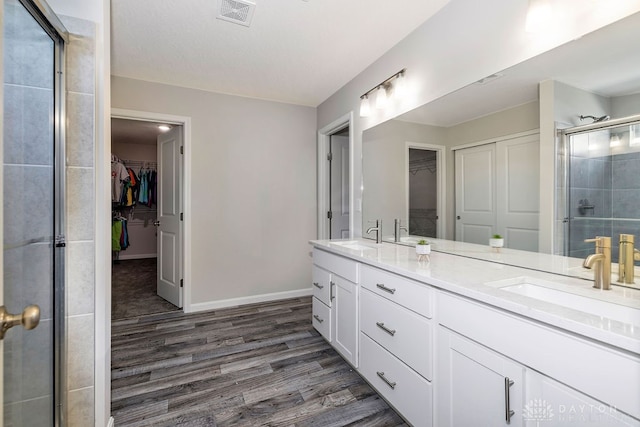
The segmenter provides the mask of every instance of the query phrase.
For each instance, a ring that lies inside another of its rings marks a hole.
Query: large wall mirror
[[[507,234],[507,247],[539,252],[538,225],[544,220],[554,223],[553,249],[543,251],[579,257],[589,249],[574,242],[574,252],[569,253],[570,243],[584,238],[567,236],[567,219],[600,215],[588,206],[605,207],[612,199],[603,198],[601,189],[584,189],[582,193],[566,187],[564,178],[572,173],[587,182],[599,179],[603,173],[611,174],[611,163],[607,164],[600,158],[614,153],[599,153],[597,161],[583,161],[580,167],[569,165],[570,147],[561,136],[557,137],[550,159],[551,169],[541,168],[539,145],[542,131],[567,129],[589,124],[605,116],[600,124],[640,114],[640,42],[640,14],[635,14],[506,70],[501,70],[486,78],[414,110],[364,131],[363,138],[363,238],[372,238],[366,232],[371,220],[381,219],[383,223],[383,240],[394,241],[394,228],[400,232],[399,243],[415,243],[419,236],[484,244],[492,234]],[[617,180],[609,180],[609,191],[615,192],[615,181],[629,187],[635,179],[638,203],[625,202],[628,212],[618,212],[621,218],[639,219],[626,223],[625,231],[636,235],[636,241],[640,241],[640,169],[639,156],[637,162],[625,164],[624,170],[617,170]],[[612,136],[628,143],[632,125],[601,132],[598,137],[609,145]],[[572,226],[587,235],[607,232],[600,224],[576,221]],[[553,209],[540,209],[539,199],[549,193],[554,200]],[[541,174],[553,177],[543,189]],[[433,250],[454,250],[434,245]]]

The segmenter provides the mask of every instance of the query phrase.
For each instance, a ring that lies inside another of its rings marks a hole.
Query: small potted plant
[[[495,234],[490,238],[489,243],[489,245],[493,248],[494,248],[498,249],[503,247],[504,245],[504,241],[503,237],[499,234]]]
[[[425,260],[429,260],[429,255],[431,251],[431,247],[430,243],[426,240],[422,239],[417,242],[416,247],[416,252],[418,256],[418,261]]]

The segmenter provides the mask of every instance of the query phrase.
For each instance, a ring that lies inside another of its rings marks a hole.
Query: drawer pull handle
[[[384,285],[384,284],[379,283],[375,285],[380,289],[391,294],[394,294],[396,290],[395,288],[389,288]]]
[[[511,419],[515,412],[515,411],[510,409],[510,388],[515,382],[507,377],[504,378],[505,396],[505,416],[506,424],[510,424]]]
[[[320,315],[313,315],[313,316],[318,322],[322,323],[324,321],[323,319],[318,316]]]
[[[395,389],[396,385],[396,382],[393,382],[389,380],[385,377],[385,373],[383,372],[378,371],[377,374],[391,389]]]
[[[313,282],[313,285],[318,288],[321,289],[325,288],[324,287],[324,285],[321,285],[317,282]]]
[[[389,328],[385,326],[383,322],[376,322],[376,325],[381,329],[388,333],[389,335],[394,336],[396,332],[396,330],[390,329]]]

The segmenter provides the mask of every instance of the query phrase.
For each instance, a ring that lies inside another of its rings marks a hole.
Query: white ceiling
[[[157,126],[163,123],[158,123],[147,121],[143,121],[115,118],[111,118],[111,136],[112,142],[124,143],[129,144],[129,143],[140,144],[153,145],[157,144],[157,136],[162,133]]]
[[[399,120],[438,126],[448,127],[538,99],[538,83],[547,79],[553,79],[581,89],[608,97],[612,97],[639,92],[640,88],[640,41],[640,13],[637,13],[543,54],[503,71],[503,76],[484,85],[473,84],[398,117]],[[594,113],[585,110],[586,115]]]
[[[251,26],[247,27],[216,19],[218,0],[111,0],[112,75],[231,94],[316,107],[338,90],[444,6],[450,0],[405,0],[400,3],[384,0],[253,0],[257,3]]]

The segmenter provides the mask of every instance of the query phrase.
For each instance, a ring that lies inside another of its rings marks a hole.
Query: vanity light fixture
[[[375,105],[377,109],[384,109],[387,107],[389,99],[389,93],[391,89],[391,85],[389,82],[378,87],[376,94],[376,100]]]
[[[360,112],[360,117],[367,117],[370,115],[371,111],[370,101],[369,100],[368,95],[364,95],[361,99]]]
[[[406,67],[391,76],[361,95],[360,116],[365,117],[369,116],[371,112],[371,108],[369,99],[369,95],[377,90],[376,95],[375,104],[377,109],[384,109],[388,104],[390,95],[395,92],[395,97],[397,98],[403,96],[405,91],[404,86],[404,75],[406,71]]]
[[[171,128],[171,126],[164,124],[160,124],[162,125],[158,125],[158,129],[162,132],[164,133],[169,131]]]

